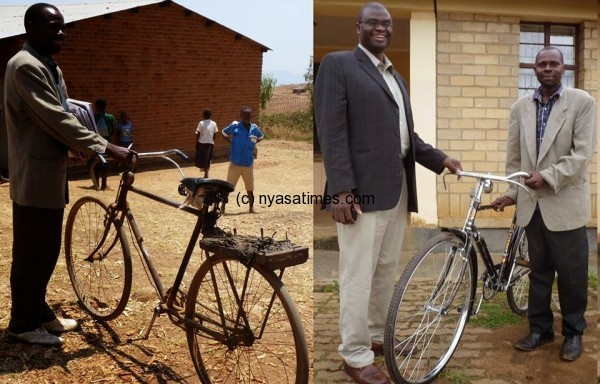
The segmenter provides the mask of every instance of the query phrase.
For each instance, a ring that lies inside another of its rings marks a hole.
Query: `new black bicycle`
[[[477,179],[471,197],[471,201],[463,228],[442,228],[441,233],[428,240],[409,262],[402,274],[393,296],[387,318],[384,337],[384,355],[389,372],[396,383],[428,383],[435,379],[451,358],[458,345],[469,318],[478,313],[483,300],[489,300],[498,292],[506,292],[510,308],[520,316],[527,313],[529,282],[529,261],[525,230],[515,225],[515,216],[509,230],[501,262],[495,264],[485,241],[475,224],[477,213],[493,206],[480,204],[482,195],[493,191],[493,181],[512,183],[527,190],[525,186],[514,180],[527,176],[527,172],[518,172],[505,177],[488,174],[465,172],[460,171],[457,176]],[[478,253],[483,265],[481,297],[476,303],[476,293],[478,270],[477,257]]]

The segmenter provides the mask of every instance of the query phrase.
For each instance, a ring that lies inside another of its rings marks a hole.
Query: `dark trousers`
[[[39,327],[45,322],[51,321],[57,317],[46,302],[45,296],[48,283],[54,270],[60,253],[62,224],[64,209],[48,209],[23,206],[13,203],[13,255],[10,280],[12,305],[9,329],[12,333],[21,333],[31,331]]]
[[[586,327],[584,315],[587,305],[588,271],[588,244],[585,227],[578,228],[573,230],[557,232],[550,231],[545,225],[540,212],[536,211],[526,229],[526,234],[529,246],[529,252],[531,271],[529,276],[530,280],[528,315],[530,332],[543,333],[553,328],[553,315],[551,309],[551,301],[552,287],[556,271],[558,278],[558,289],[562,318],[562,335],[581,335]]]

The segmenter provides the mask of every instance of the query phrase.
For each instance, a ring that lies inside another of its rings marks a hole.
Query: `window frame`
[[[547,46],[551,45],[550,40],[551,35],[550,31],[552,27],[570,27],[574,28],[574,41],[573,45],[574,51],[574,64],[565,64],[565,71],[573,71],[574,75],[574,87],[578,87],[579,79],[579,54],[578,56],[579,48],[579,33],[580,29],[578,24],[559,23],[549,22],[534,22],[522,21],[520,24],[520,33],[523,25],[528,25],[543,26],[544,41],[542,45]],[[529,69],[533,71],[535,64],[521,62],[521,57],[519,57],[519,69]],[[568,46],[566,45],[553,45],[560,49],[563,46]],[[519,47],[523,46],[519,38],[519,40]],[[519,86],[519,90],[524,89]]]

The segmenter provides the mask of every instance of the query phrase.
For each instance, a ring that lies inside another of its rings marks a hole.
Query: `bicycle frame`
[[[115,202],[109,205],[108,222],[112,222],[120,230],[127,221],[144,263],[147,267],[152,281],[159,297],[160,301],[154,311],[153,316],[141,339],[147,339],[154,322],[160,314],[165,313],[176,318],[178,322],[189,323],[193,326],[212,336],[219,341],[225,341],[233,331],[224,328],[222,333],[215,332],[197,321],[185,318],[183,313],[184,309],[176,304],[177,295],[195,247],[204,227],[214,226],[217,217],[210,218],[208,205],[204,205],[202,210],[159,196],[151,192],[133,186],[135,179],[134,169],[138,159],[142,157],[162,157],[175,164],[183,176],[183,173],[178,164],[165,155],[170,154],[182,154],[177,150],[170,151],[135,154],[127,170],[122,173]],[[128,201],[128,192],[132,192],[165,205],[182,210],[197,217],[196,222],[178,271],[172,286],[169,290],[165,291],[163,284],[144,244],[144,240],[138,227]],[[243,330],[249,326],[249,322],[245,314],[240,310],[236,323]],[[259,335],[254,338],[260,338],[265,328],[275,296],[273,292]],[[102,239],[93,254],[101,248],[108,235],[110,226],[106,226],[105,232]],[[250,268],[247,269],[241,297],[244,297]],[[235,297],[238,307],[242,309],[242,300],[234,289]],[[225,324],[222,306],[220,312],[223,328]],[[277,278],[281,279],[285,268],[281,268]],[[236,286],[230,276],[229,281],[232,287]],[[204,251],[206,258],[210,258],[210,252]],[[110,249],[116,244],[116,238]],[[211,275],[215,272],[211,268]]]
[[[123,227],[127,221],[144,262],[148,269],[153,283],[161,302],[155,310],[154,316],[143,338],[147,339],[153,322],[158,314],[166,312],[182,320],[181,312],[184,308],[178,308],[174,303],[186,270],[202,229],[202,220],[204,213],[193,207],[183,206],[179,203],[133,186],[135,176],[133,171],[139,157],[135,155],[128,169],[122,173],[115,202],[109,205],[109,222],[114,222],[116,227]],[[171,290],[165,300],[165,292],[162,282],[145,246],[144,241],[127,199],[129,192],[132,192],[168,206],[180,209],[197,217],[196,222]],[[159,156],[167,159],[179,166],[172,160],[163,155],[168,153],[150,153],[145,156],[150,157]],[[166,151],[170,153],[178,153],[174,151]],[[104,242],[103,238],[99,246]],[[109,228],[107,225],[107,233]]]
[[[501,291],[506,291],[513,282],[512,275],[514,271],[514,262],[515,252],[511,252],[516,245],[515,243],[524,229],[516,225],[516,215],[512,221],[499,268],[496,268],[487,244],[475,225],[475,220],[478,212],[493,208],[493,205],[481,205],[481,198],[484,193],[491,193],[493,189],[492,180],[503,181],[515,184],[527,190],[527,188],[511,179],[528,175],[524,172],[518,172],[506,177],[500,177],[491,175],[466,172],[460,172],[458,177],[465,176],[477,179],[476,186],[472,193],[470,205],[462,228],[442,228],[442,231],[450,232],[460,237],[465,243],[464,257],[470,257],[475,273],[477,273],[477,254],[485,266],[485,271],[482,277],[484,281],[484,288],[491,288],[494,292]],[[470,314],[478,314],[484,295],[482,294],[476,309]],[[507,264],[511,268],[506,268]]]
[[[146,277],[159,298],[151,304],[152,318],[136,336],[127,339],[127,343],[148,339],[157,317],[164,313],[173,324],[184,331],[191,358],[199,378],[204,383],[229,382],[285,382],[289,384],[307,384],[309,377],[309,356],[302,318],[291,295],[281,280],[286,268],[307,262],[309,248],[296,245],[287,238],[279,240],[266,236],[247,236],[220,229],[217,223],[223,212],[221,208],[235,188],[231,183],[223,180],[185,176],[177,163],[165,156],[175,154],[188,158],[178,150],[133,154],[124,166],[114,200],[109,204],[94,196],[83,196],[74,203],[65,225],[65,254],[67,270],[80,305],[97,321],[113,321],[126,310],[134,285],[133,280]],[[137,204],[130,192],[160,204],[155,206],[162,217],[165,205],[196,216],[195,225],[191,228],[187,217],[179,218],[164,217],[165,221],[180,220],[186,224],[185,236],[190,239],[177,241],[182,246],[187,245],[186,249],[175,252],[180,265],[170,269],[168,280],[173,280],[173,286],[163,285],[160,259],[163,253],[170,254],[180,246],[162,246],[143,237],[133,211]],[[134,186],[136,164],[141,157],[162,157],[175,164],[182,176],[177,189],[181,199]],[[143,268],[133,269],[132,252],[137,253]],[[193,269],[193,276],[188,276],[187,269]],[[197,256],[199,263],[193,262],[192,255]],[[158,254],[149,253],[154,247]]]

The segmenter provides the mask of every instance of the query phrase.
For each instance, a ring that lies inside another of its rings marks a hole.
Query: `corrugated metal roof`
[[[162,0],[126,0],[115,2],[82,2],[70,4],[55,4],[64,17],[66,23],[72,22],[129,9],[162,2]],[[20,35],[25,33],[23,18],[26,10],[31,4],[26,5],[6,5],[0,6],[0,39],[12,36]]]
[[[120,1],[94,2],[81,2],[69,4],[55,4],[62,14],[66,23],[68,23],[90,18],[121,11],[163,2],[165,0],[124,0]],[[30,5],[0,5],[0,39],[20,35],[25,33],[24,23],[23,20],[25,12]],[[252,39],[248,38],[266,49],[271,49]],[[175,1],[171,1],[187,9]]]

